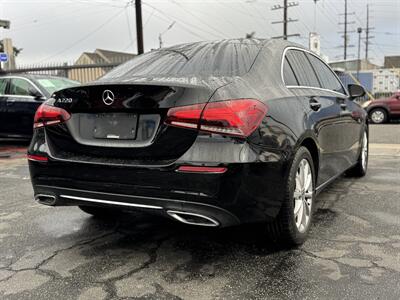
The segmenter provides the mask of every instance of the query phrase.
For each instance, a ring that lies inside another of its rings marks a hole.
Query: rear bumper
[[[129,209],[142,209],[146,211],[167,214],[169,210],[177,210],[195,214],[205,214],[218,221],[220,226],[228,226],[243,223],[260,222],[273,220],[279,212],[285,193],[288,169],[291,157],[290,149],[281,149],[267,148],[229,138],[203,136],[199,135],[191,147],[179,159],[161,164],[156,162],[152,164],[138,162],[102,158],[101,163],[94,161],[89,157],[82,161],[75,161],[79,158],[70,156],[68,161],[53,154],[47,142],[43,130],[37,130],[27,153],[33,155],[45,155],[49,160],[45,163],[29,161],[30,173],[35,195],[52,195],[57,200],[51,205],[86,205],[117,206]],[[181,173],[175,171],[181,165],[226,167],[227,171],[221,174]]]
[[[222,227],[236,225],[240,223],[239,219],[229,212],[219,207],[202,203],[153,197],[139,196],[122,194],[99,192],[50,186],[37,185],[35,188],[35,199],[40,203],[53,206],[77,205],[110,207],[125,210],[139,210],[171,217],[185,223],[205,226]],[[197,222],[191,222],[183,215],[194,216],[198,216]],[[49,199],[53,200],[50,203]]]
[[[280,163],[253,163],[231,164],[225,165],[228,170],[222,174],[204,174],[182,173],[175,172],[177,165],[154,169],[129,167],[107,166],[55,161],[50,160],[46,163],[29,161],[31,177],[36,198],[42,195],[55,197],[54,203],[41,203],[55,206],[72,205],[111,206],[127,209],[137,209],[171,216],[170,211],[177,211],[209,217],[223,227],[244,223],[271,221],[278,213],[284,196],[285,176],[284,166]]]

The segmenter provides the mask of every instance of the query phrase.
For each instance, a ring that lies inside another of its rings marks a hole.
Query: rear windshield
[[[259,50],[259,45],[246,43],[221,42],[216,44],[208,43],[201,43],[178,46],[159,50],[155,50],[139,56],[116,68],[102,77],[102,80],[125,77],[128,78],[138,76],[188,76],[192,75],[217,76],[239,76],[248,72]]]

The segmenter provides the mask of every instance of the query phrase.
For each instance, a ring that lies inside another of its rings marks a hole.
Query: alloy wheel
[[[313,177],[311,167],[307,159],[303,158],[298,167],[295,180],[296,184],[293,197],[294,199],[294,216],[296,225],[299,232],[305,232],[308,227],[310,221],[312,209],[313,193]]]
[[[371,114],[371,118],[374,123],[382,123],[385,117],[384,113],[382,111],[378,110],[375,111]]]
[[[362,145],[361,160],[363,170],[367,170],[366,169],[368,158],[368,141],[367,134],[365,131],[364,133]]]

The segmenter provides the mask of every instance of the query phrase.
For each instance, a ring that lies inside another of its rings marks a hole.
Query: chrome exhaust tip
[[[215,227],[219,226],[220,224],[219,222],[212,218],[199,214],[186,212],[169,210],[167,212],[171,217],[180,222],[187,224],[200,226]]]
[[[38,195],[35,195],[35,199],[38,203],[50,206],[54,206],[56,202],[57,199],[56,198],[54,195],[40,194],[36,194]]]

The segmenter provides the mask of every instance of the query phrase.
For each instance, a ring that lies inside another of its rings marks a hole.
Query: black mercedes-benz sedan
[[[17,139],[29,140],[32,136],[33,130],[33,122],[35,113],[38,107],[57,90],[65,88],[79,85],[79,82],[60,77],[40,75],[20,74],[10,75],[0,76],[0,138]]]
[[[312,221],[316,195],[343,172],[357,176],[365,176],[368,159],[368,129],[366,112],[352,100],[364,94],[364,89],[357,85],[344,86],[328,65],[313,53],[300,46],[279,40],[238,39],[186,44],[152,51],[139,56],[113,70],[100,79],[90,84],[58,91],[38,109],[34,122],[34,136],[28,151],[29,166],[36,200],[40,203],[53,206],[76,205],[86,212],[96,216],[111,216],[115,210],[139,210],[161,214],[186,224],[221,227],[247,223],[262,223],[271,239],[291,245],[304,243]]]

